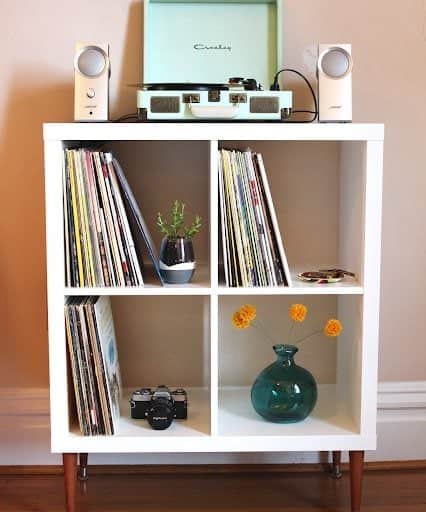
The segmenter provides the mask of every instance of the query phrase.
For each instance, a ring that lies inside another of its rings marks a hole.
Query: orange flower
[[[241,307],[239,311],[242,315],[246,316],[249,321],[253,321],[256,317],[256,307],[252,305],[248,304],[246,304]]]
[[[250,325],[250,321],[248,317],[246,315],[242,314],[240,310],[234,313],[232,319],[233,324],[235,328],[240,329],[245,329],[249,327]]]
[[[307,312],[307,308],[305,305],[301,304],[292,304],[290,307],[289,311],[289,315],[292,320],[296,322],[303,322],[305,319]]]
[[[324,334],[327,336],[332,337],[338,337],[343,329],[342,325],[340,321],[336,319],[329,319],[326,324],[324,328]]]

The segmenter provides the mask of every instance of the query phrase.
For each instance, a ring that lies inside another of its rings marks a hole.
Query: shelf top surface
[[[350,415],[346,412],[337,397],[336,385],[330,384],[318,385],[318,401],[310,416],[302,422],[285,424],[275,423],[266,421],[255,412],[250,401],[250,387],[226,387],[219,390],[219,435],[226,435],[276,436],[331,435],[358,434],[358,430]]]
[[[210,395],[207,389],[188,388],[189,404],[188,420],[176,420],[169,429],[162,431],[153,431],[145,420],[133,420],[129,418],[129,403],[124,399],[122,403],[121,416],[117,433],[113,436],[82,436],[76,428],[72,428],[71,432],[52,432],[53,452],[71,451],[80,452],[90,451],[94,453],[147,452],[230,452],[275,451],[329,450],[374,449],[375,443],[374,433],[363,437],[349,414],[345,412],[345,407],[337,398],[336,385],[320,385],[318,389],[318,402],[311,416],[302,422],[293,424],[279,424],[267,422],[255,413],[250,402],[250,387],[227,387],[219,389],[217,431],[210,433]]]
[[[221,296],[233,295],[240,296],[259,296],[264,295],[268,296],[273,295],[281,296],[320,295],[364,295],[364,288],[361,286],[337,283],[336,284],[326,285],[322,287],[308,284],[301,286],[286,287],[282,286],[272,287],[231,287],[221,286],[217,287],[190,285],[175,285],[155,286],[151,285],[138,287],[64,287],[63,292],[64,296],[81,296],[85,295],[98,296],[148,296],[152,295],[171,296],[212,296],[216,295]]]
[[[194,123],[190,122],[174,123],[45,123],[43,127],[44,141],[135,140],[279,140],[332,141],[381,141],[384,137],[384,125],[369,123],[306,123],[301,124],[291,123],[237,123],[233,122],[223,123]]]

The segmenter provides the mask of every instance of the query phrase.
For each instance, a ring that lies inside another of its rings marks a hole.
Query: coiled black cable
[[[276,91],[280,90],[278,79],[280,74],[284,72],[290,72],[294,73],[303,79],[307,85],[311,93],[313,99],[314,105],[314,111],[308,110],[292,110],[292,114],[295,113],[307,113],[314,114],[314,117],[312,119],[304,121],[284,121],[290,123],[312,123],[317,119],[318,115],[318,105],[316,96],[313,89],[311,85],[307,79],[303,74],[296,70],[289,68],[285,68],[278,71],[275,76],[272,84],[269,90]]]

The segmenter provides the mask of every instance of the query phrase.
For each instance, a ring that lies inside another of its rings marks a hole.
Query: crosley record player
[[[139,119],[144,120],[180,120],[184,121],[205,120],[284,120],[290,116],[292,105],[292,91],[268,91],[281,60],[279,54],[281,47],[281,9],[280,0],[242,0],[238,2],[223,0],[202,0],[187,2],[164,0],[144,0],[144,82],[137,91],[137,104]]]

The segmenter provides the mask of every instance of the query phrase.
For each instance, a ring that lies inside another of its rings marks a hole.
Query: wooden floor
[[[138,511],[161,512],[318,512],[349,512],[349,484],[347,472],[341,480],[333,480],[323,474],[316,473],[290,473],[257,475],[253,474],[237,475],[233,474],[213,475],[92,475],[85,486],[79,482],[80,490],[78,512],[134,512]],[[426,512],[426,470],[416,470],[370,471],[365,473],[364,482],[363,512]],[[61,476],[0,476],[0,512],[60,512],[64,510],[63,499],[63,482]]]

